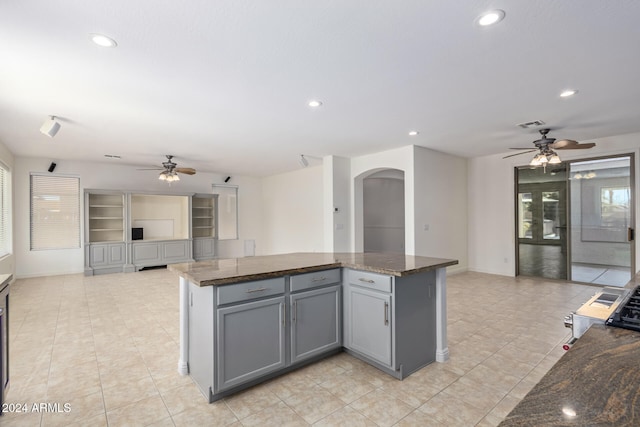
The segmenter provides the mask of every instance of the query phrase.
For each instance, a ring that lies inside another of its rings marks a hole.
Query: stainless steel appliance
[[[0,284],[0,365],[0,408],[3,407],[9,387],[9,332],[8,328],[9,322],[9,282],[11,276]],[[3,413],[0,409],[0,415]]]
[[[630,292],[626,299],[624,300],[607,320],[605,325],[619,327],[632,330],[640,331],[640,285]]]
[[[621,303],[630,293],[629,289],[606,287],[594,295],[576,311],[563,318],[565,327],[572,329],[572,336],[570,340],[562,346],[567,351],[575,341],[586,332],[589,327],[595,323],[602,324],[611,316]]]

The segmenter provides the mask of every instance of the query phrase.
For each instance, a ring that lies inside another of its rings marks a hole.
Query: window
[[[4,164],[0,163],[0,257],[9,254],[11,251],[11,229],[10,206],[9,169]]]
[[[31,250],[61,249],[80,248],[80,189],[79,178],[71,177],[31,174]]]

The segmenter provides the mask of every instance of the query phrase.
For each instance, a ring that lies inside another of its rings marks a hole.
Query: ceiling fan
[[[178,173],[189,175],[194,175],[197,171],[193,168],[177,167],[177,164],[172,160],[174,156],[172,155],[166,155],[167,161],[163,162],[161,167],[157,167],[152,169],[137,169],[140,170],[161,170],[158,179],[164,181],[171,182],[180,180]]]
[[[567,139],[557,140],[554,138],[547,137],[547,135],[550,131],[550,129],[546,128],[544,129],[540,129],[541,138],[532,142],[536,148],[509,148],[513,150],[527,150],[521,152],[503,157],[503,159],[523,154],[539,151],[530,162],[530,166],[546,166],[548,164],[557,164],[561,163],[560,158],[554,150],[575,149],[588,149],[594,147],[596,143],[580,143],[574,140]]]

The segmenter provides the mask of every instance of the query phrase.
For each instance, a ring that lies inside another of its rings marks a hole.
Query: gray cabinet
[[[163,265],[175,263],[192,261],[189,240],[169,240],[165,241],[141,241],[132,243],[132,263],[137,270],[144,267]]]
[[[215,257],[215,238],[193,238],[193,256],[196,261],[211,259]]]
[[[89,251],[90,265],[95,268],[117,266],[122,266],[125,262],[125,247],[124,243],[104,243],[100,244],[90,244]]]
[[[341,287],[337,285],[298,293],[290,295],[291,331],[291,362],[295,363],[337,348],[341,348],[341,303],[340,299]]]
[[[367,272],[345,269],[344,275],[345,299],[343,306],[345,327],[345,349],[355,356],[370,363],[389,374],[401,379],[435,360],[436,348],[436,313],[435,272],[431,271],[402,277],[388,276]]]
[[[392,367],[392,331],[391,294],[356,286],[349,285],[347,289],[349,305],[347,312],[349,329],[347,347],[359,352],[384,365]]]
[[[286,366],[285,350],[286,346],[285,339],[286,322],[285,317],[285,298],[282,296],[218,309],[216,313],[217,319],[217,340],[216,344],[217,374],[217,390],[224,390],[247,382],[280,369]]]

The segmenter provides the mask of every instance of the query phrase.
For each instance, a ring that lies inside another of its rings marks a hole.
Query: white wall
[[[363,252],[363,208],[362,187],[363,179],[372,174],[384,169],[396,169],[404,172],[405,180],[405,254],[415,255],[414,204],[414,170],[413,159],[414,146],[407,146],[396,149],[353,158],[351,162],[351,174],[349,182],[344,184],[350,186],[352,195],[350,208],[351,214],[350,230],[351,234],[351,251]]]
[[[457,259],[459,264],[450,268],[449,271],[465,271],[468,266],[467,243],[467,160],[425,148],[416,146],[414,152],[415,186],[414,190],[415,210],[415,255],[424,256]]]
[[[511,276],[515,275],[515,231],[514,170],[516,166],[526,165],[530,157],[525,155],[502,159],[505,154],[468,159],[468,238],[469,270]],[[583,142],[595,142],[597,146],[586,151],[576,150],[568,150],[558,151],[563,160],[583,159],[608,155],[635,153],[636,169],[635,185],[636,213],[640,205],[639,162],[640,133],[636,133]],[[636,270],[640,264],[638,260],[640,251],[636,251]]]
[[[11,189],[10,205],[8,211],[10,212],[11,218],[9,224],[15,223],[16,219],[14,193],[15,195],[14,184],[15,180],[14,175],[15,174],[14,157],[12,153],[6,148],[4,144],[0,143],[0,161],[10,169],[9,177],[8,188]],[[10,246],[9,254],[1,258],[0,259],[0,274],[15,274],[15,235],[10,226],[9,229],[9,239],[12,243]]]
[[[25,277],[77,273],[84,272],[84,248],[60,250],[30,251],[29,188],[29,177],[31,172],[47,172],[51,159],[15,157],[13,170],[14,188],[15,193],[14,238],[15,267],[16,277]],[[193,176],[181,176],[181,181],[170,185],[157,179],[157,173],[153,171],[137,171],[136,167],[116,164],[66,161],[58,161],[54,174],[72,175],[80,177],[81,192],[85,189],[112,189],[128,191],[153,192],[175,194],[211,193],[213,183],[223,183],[224,176],[216,174],[199,172]],[[239,225],[241,239],[254,239],[258,248],[261,242],[259,220],[259,203],[260,183],[258,179],[243,177],[234,177],[232,183],[240,186],[239,197]],[[221,247],[222,256],[235,256],[234,249],[240,245],[244,254],[244,242],[240,240]],[[84,243],[84,229],[82,229],[82,240]],[[80,213],[84,218],[84,209]]]
[[[264,233],[265,253],[272,254],[298,252],[322,252],[324,248],[323,184],[323,166],[316,166],[263,178],[262,183],[262,200],[260,211]]]
[[[334,156],[325,156],[323,159],[323,187],[324,197],[323,206],[324,228],[324,252],[350,252],[351,244],[350,220],[351,216],[351,198],[352,198],[350,181],[351,167],[351,159]]]

